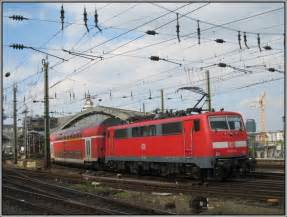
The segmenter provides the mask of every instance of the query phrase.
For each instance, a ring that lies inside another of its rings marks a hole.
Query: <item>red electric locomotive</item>
[[[117,125],[108,127],[107,125],[102,124],[84,129],[78,132],[65,133],[65,138],[60,137],[61,132],[51,137],[51,151],[53,160],[83,164],[87,163],[92,165],[96,168],[110,169],[118,171],[129,171],[130,173],[143,174],[168,175],[175,174],[184,174],[191,175],[197,178],[208,175],[223,178],[230,176],[233,172],[244,174],[254,167],[254,162],[248,157],[247,136],[240,113],[219,111],[221,112],[209,112],[185,116],[160,119],[148,120],[127,124],[114,123],[109,125]]]
[[[108,128],[106,136],[106,148],[105,161],[108,166],[113,168],[130,170],[131,173],[151,173],[164,175],[169,174],[191,174],[197,177],[204,174],[209,174],[215,176],[224,178],[229,176],[233,172],[237,171],[243,173],[252,168],[252,161],[250,161],[248,155],[247,136],[240,113],[230,112],[208,112],[201,114],[147,121],[117,126]]]

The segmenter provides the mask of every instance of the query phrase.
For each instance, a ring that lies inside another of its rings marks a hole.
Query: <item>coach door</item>
[[[109,149],[110,151],[109,152],[111,156],[114,155],[114,147],[115,149],[114,144],[114,138],[113,140],[114,136],[114,131],[110,130],[109,132],[108,130],[108,135],[109,145]]]
[[[86,138],[85,141],[85,148],[86,160],[90,160],[91,158],[91,138]]]
[[[184,132],[183,131],[184,139],[184,144],[185,156],[191,156],[192,154],[192,136],[193,122],[190,120],[184,122],[184,128],[183,126]]]

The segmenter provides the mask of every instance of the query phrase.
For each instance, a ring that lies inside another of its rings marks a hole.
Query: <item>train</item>
[[[116,118],[111,118],[92,124],[75,129],[73,128],[52,133],[50,137],[51,160],[57,163],[74,164],[86,166],[98,170],[109,170],[123,172],[127,172],[133,174],[147,174],[163,176],[186,175],[196,179],[200,178],[211,177],[225,179],[234,175],[239,175],[243,176],[255,168],[255,160],[249,157],[247,141],[247,135],[241,114],[236,112],[220,111],[211,111],[202,113],[173,117],[150,119],[128,123]]]

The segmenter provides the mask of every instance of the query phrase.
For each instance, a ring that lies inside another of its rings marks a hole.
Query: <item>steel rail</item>
[[[98,195],[80,191],[66,187],[53,184],[34,179],[30,178],[26,178],[13,175],[6,175],[7,178],[7,176],[14,179],[20,179],[22,183],[24,182],[35,185],[40,185],[40,187],[44,187],[46,188],[48,187],[54,191],[58,191],[58,193],[60,193],[59,191],[65,191],[70,193],[68,194],[73,194],[77,196],[81,195],[82,196],[88,196],[101,201],[101,203],[105,202],[110,205],[112,205],[123,208],[126,210],[129,210],[129,214],[139,214],[135,211],[131,213],[130,209],[133,209],[138,210],[144,213],[157,214],[175,214],[173,213],[155,209],[150,209],[133,205],[120,201],[105,197]]]

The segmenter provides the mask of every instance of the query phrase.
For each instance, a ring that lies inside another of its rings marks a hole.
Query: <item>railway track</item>
[[[182,179],[181,181],[161,181],[165,179],[147,180],[143,178],[140,179],[127,177],[118,178],[114,175],[108,174],[108,177],[104,176],[94,175],[79,174],[70,178],[66,176],[57,175],[43,172],[38,173],[33,171],[27,171],[29,176],[36,177],[40,175],[52,179],[62,179],[63,181],[67,180],[69,182],[77,182],[79,183],[84,181],[83,179],[91,181],[95,180],[96,181],[101,182],[102,185],[106,185],[110,187],[130,190],[150,192],[161,192],[180,193],[204,196],[208,197],[209,196],[219,197],[234,198],[255,201],[265,201],[268,199],[277,199],[280,203],[284,203],[285,191],[284,193],[285,185],[285,174],[270,174],[254,173],[249,177],[245,179],[235,179],[224,182],[211,182],[207,184],[200,185],[198,181],[194,181]]]
[[[157,214],[172,214],[174,213],[140,207],[125,203],[101,196],[80,191],[55,184],[50,182],[44,181],[26,176],[23,171],[3,170],[3,195],[5,200],[9,200],[20,204],[27,205],[34,209],[43,210],[39,214],[55,214],[68,215],[72,214],[81,215],[89,214],[98,215],[102,214],[115,215]]]

